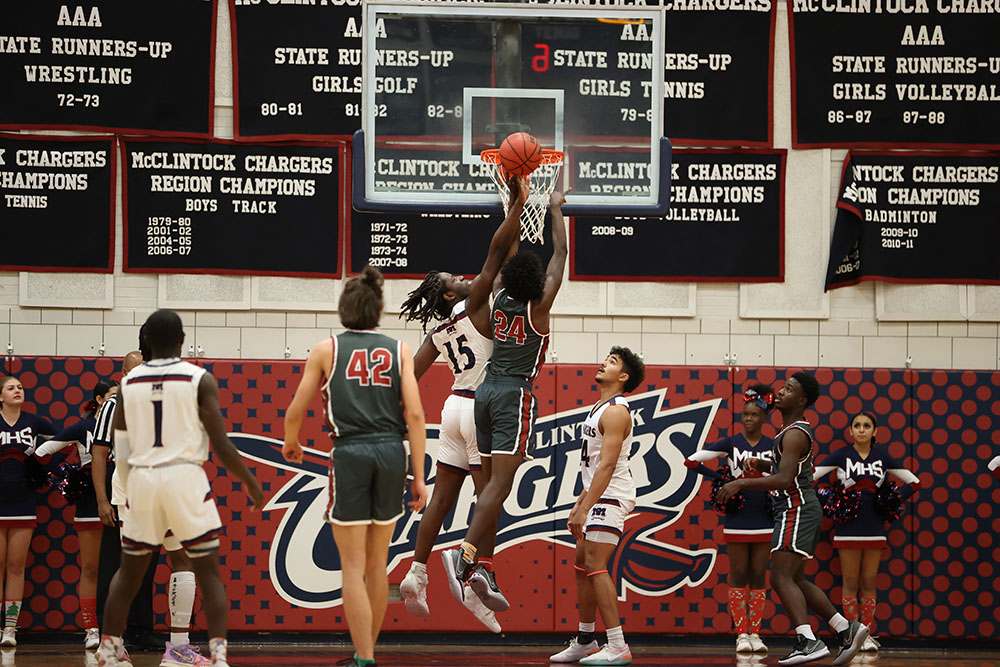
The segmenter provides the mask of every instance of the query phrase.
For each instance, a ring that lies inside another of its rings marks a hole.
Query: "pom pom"
[[[734,481],[734,477],[728,466],[721,466],[718,470],[721,477],[712,481],[711,503],[714,509],[719,513],[729,515],[737,512],[745,506],[745,499],[744,494],[740,491],[736,493],[725,503],[719,502],[717,498],[719,490],[727,483]]]
[[[24,469],[24,479],[27,486],[36,491],[42,491],[46,489],[50,486],[51,482],[49,478],[49,473],[39,460],[33,456],[26,459]]]
[[[882,519],[885,523],[891,523],[900,518],[903,513],[903,505],[902,498],[897,485],[894,480],[888,480],[878,488],[875,498],[875,508],[876,512]]]
[[[74,504],[89,491],[93,489],[93,485],[92,478],[88,470],[81,468],[78,464],[63,463],[59,468],[58,480],[56,486],[69,504]]]
[[[846,488],[839,480],[832,487],[826,486],[817,489],[817,493],[823,506],[824,515],[833,519],[835,523],[842,524],[857,518],[861,501],[861,491],[855,488]]]

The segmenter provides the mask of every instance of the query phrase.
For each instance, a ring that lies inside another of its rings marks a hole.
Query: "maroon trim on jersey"
[[[336,365],[337,355],[337,345],[336,336],[332,335],[330,337],[332,347],[331,352],[331,363],[326,380],[321,389],[321,396],[323,405],[324,421],[334,435],[338,434],[338,430],[333,420],[331,414],[329,398],[329,385],[332,380]]]
[[[130,384],[164,382],[177,381],[186,381],[190,382],[194,379],[194,375],[167,374],[169,375],[155,376],[141,376],[133,378],[127,378],[125,383]]]
[[[781,536],[779,547],[784,548],[794,548],[793,540],[795,529],[797,526],[799,510],[799,505],[795,504],[786,511],[785,516],[785,526]]]
[[[453,389],[451,393],[458,396],[466,398],[475,398],[475,390],[457,389]]]
[[[523,456],[526,454],[526,445],[531,433],[531,405],[533,398],[530,390],[521,389],[521,435],[517,447],[517,453]]]
[[[468,317],[468,313],[467,311],[450,320],[443,323],[431,331],[432,335],[441,331],[445,329],[450,326],[452,326],[464,318]]]
[[[549,340],[548,334],[544,334],[543,336],[541,345],[534,365],[532,374],[528,379],[529,382],[534,382],[538,375],[544,362]]]
[[[620,507],[621,505],[620,501],[616,499],[608,498],[600,498],[596,504],[603,504],[616,506]]]

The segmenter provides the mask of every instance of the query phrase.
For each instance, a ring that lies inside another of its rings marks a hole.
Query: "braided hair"
[[[418,287],[409,293],[407,298],[402,305],[399,317],[405,317],[405,321],[419,320],[425,333],[430,319],[445,320],[451,315],[452,307],[447,301],[444,296],[448,290],[445,282],[438,271],[430,271]]]

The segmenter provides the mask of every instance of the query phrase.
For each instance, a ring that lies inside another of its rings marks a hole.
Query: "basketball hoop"
[[[565,155],[560,151],[542,149],[542,160],[538,167],[527,177],[531,186],[521,214],[521,238],[530,242],[544,242],[542,237],[546,209],[558,178]],[[481,152],[482,162],[487,165],[491,177],[499,192],[505,215],[509,210],[511,201],[507,173],[500,164],[499,149],[488,149]]]

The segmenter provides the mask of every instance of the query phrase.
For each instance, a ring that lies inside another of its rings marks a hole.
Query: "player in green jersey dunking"
[[[510,605],[497,587],[493,572],[476,567],[477,551],[487,537],[496,533],[501,506],[511,491],[516,470],[522,461],[531,459],[534,445],[531,435],[537,414],[537,402],[531,388],[543,362],[549,335],[549,313],[561,284],[567,255],[567,239],[561,207],[565,200],[565,192],[554,192],[550,200],[553,254],[544,273],[539,258],[529,251],[519,251],[501,269],[501,287],[495,296],[491,314],[493,341],[493,352],[484,381],[475,392],[475,413],[477,443],[485,475],[489,480],[476,505],[468,532],[460,548],[441,552],[452,595],[461,602],[466,580],[487,607],[495,611],[505,611]]]
[[[374,664],[374,648],[386,609],[388,596],[387,563],[388,550],[395,523],[403,514],[403,497],[407,468],[402,434],[408,433],[413,476],[411,509],[418,512],[427,502],[424,471],[425,420],[413,367],[413,356],[407,344],[376,332],[383,306],[381,272],[369,266],[362,273],[346,282],[337,308],[346,331],[320,342],[311,349],[298,389],[286,415],[283,454],[287,461],[301,462],[304,454],[297,437],[308,405],[317,391],[322,391],[325,418],[333,439],[326,520],[331,524],[341,561],[343,601],[355,653],[351,665],[366,667]]]

